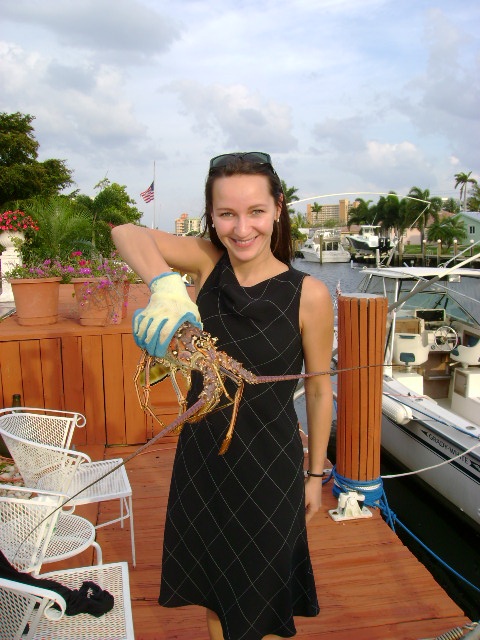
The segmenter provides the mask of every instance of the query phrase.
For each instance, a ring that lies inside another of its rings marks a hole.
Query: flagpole
[[[155,193],[156,189],[155,178],[155,161],[154,159],[153,166],[153,178],[154,192],[154,196],[153,203],[154,201],[153,220],[153,229],[157,228],[156,227],[156,202]]]

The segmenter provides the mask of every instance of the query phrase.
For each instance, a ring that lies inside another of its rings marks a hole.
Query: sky
[[[210,157],[233,151],[264,151],[270,153],[278,174],[302,201],[295,210],[305,214],[307,202],[336,203],[341,193],[377,202],[377,194],[392,191],[405,196],[413,185],[443,197],[458,197],[454,175],[463,171],[480,180],[480,3],[476,0],[262,0],[169,0],[5,0],[0,10],[0,112],[32,114],[40,160],[59,158],[73,171],[74,188],[94,197],[96,185],[105,178],[123,185],[142,213],[142,224],[173,232],[175,219],[185,212],[194,217],[203,215],[203,191]],[[140,196],[155,178],[155,201],[145,204]]]

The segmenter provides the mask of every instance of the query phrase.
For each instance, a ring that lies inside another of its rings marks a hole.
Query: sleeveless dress
[[[268,633],[290,638],[296,634],[293,616],[316,616],[319,610],[306,533],[304,493],[303,452],[293,400],[296,380],[251,385],[246,382],[230,447],[222,457],[218,453],[229,424],[232,406],[208,414],[201,422],[185,425],[179,437],[173,470],[166,518],[159,604],[172,607],[194,604],[210,608],[220,617],[225,640],[259,640]],[[299,302],[304,274],[292,268],[285,272],[251,287],[240,287],[226,253],[212,271],[199,294],[197,301],[205,330],[218,338],[217,346],[258,376],[301,373],[303,356],[299,324]],[[192,383],[188,404],[194,401],[202,385],[199,374]],[[228,393],[235,393],[236,385],[227,380]]]

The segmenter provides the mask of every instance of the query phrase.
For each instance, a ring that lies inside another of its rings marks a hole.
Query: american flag
[[[154,182],[152,182],[150,186],[144,191],[140,193],[141,196],[146,203],[148,203],[154,200]]]

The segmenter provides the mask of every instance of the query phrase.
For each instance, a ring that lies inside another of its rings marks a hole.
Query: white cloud
[[[172,85],[172,89],[177,92],[184,107],[184,111],[194,118],[194,130],[201,134],[208,134],[212,131],[218,131],[226,146],[235,149],[262,149],[266,147],[273,152],[287,152],[296,147],[297,142],[292,133],[292,123],[291,112],[288,106],[269,101],[256,93],[250,92],[247,87],[240,85],[223,86],[219,85],[201,85],[195,82]]]
[[[406,88],[411,97],[400,106],[403,112],[419,130],[423,136],[441,136],[448,141],[452,152],[460,157],[465,164],[473,166],[478,162],[478,153],[476,147],[480,141],[480,121],[478,115],[478,106],[480,102],[480,70],[479,41],[464,28],[456,27],[452,16],[448,17],[444,12],[438,9],[431,9],[428,13],[428,18],[425,30],[428,44],[428,59],[425,68],[411,78]]]
[[[15,2],[5,4],[2,9],[3,20],[41,27],[54,36],[63,47],[83,49],[89,51],[106,51],[115,52],[125,59],[125,53],[133,57],[130,62],[148,59],[149,55],[163,53],[180,36],[179,20],[166,17],[137,0],[43,0],[39,3],[35,0],[15,0]]]

